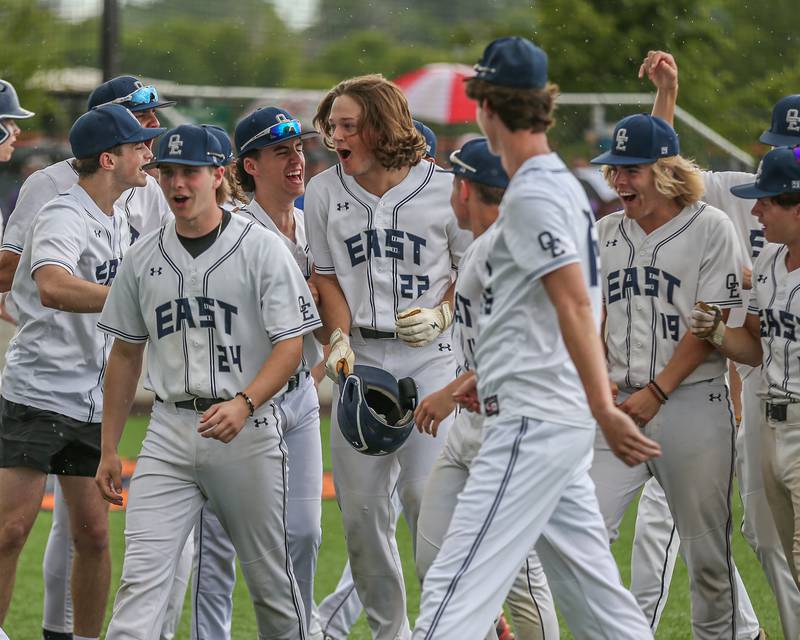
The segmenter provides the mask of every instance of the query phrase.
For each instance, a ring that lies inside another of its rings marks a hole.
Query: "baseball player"
[[[621,120],[614,129],[612,148],[591,161],[603,165],[606,177],[622,199],[624,210],[601,219],[598,226],[606,314],[605,333],[611,381],[618,386],[620,406],[662,447],[664,456],[645,467],[629,469],[618,463],[602,437],[598,437],[592,471],[601,509],[612,541],[628,504],[652,474],[662,487],[683,543],[681,549],[690,577],[693,638],[736,638],[736,602],[730,541],[732,521],[730,494],[732,483],[735,429],[725,376],[726,364],[722,357],[687,331],[691,309],[696,299],[707,299],[727,311],[740,305],[741,262],[734,228],[726,214],[698,200],[704,188],[698,167],[679,155],[678,137],[670,125],[660,118],[639,113]]]
[[[484,137],[469,141],[450,156],[452,171],[455,175],[451,202],[460,228],[471,230],[475,239],[463,256],[456,285],[453,336],[460,375],[451,383],[422,400],[414,414],[418,429],[435,435],[441,419],[454,411],[455,405],[452,395],[468,377],[474,376],[474,348],[478,338],[478,315],[481,294],[488,279],[486,268],[488,247],[491,242],[491,230],[498,214],[498,206],[509,181],[498,157],[491,153]],[[417,574],[422,582],[440,547],[459,495],[465,485],[472,460],[480,447],[483,418],[481,414],[461,411],[456,417],[438,459],[435,463],[424,492],[417,531],[416,562]],[[509,607],[519,640],[540,640],[559,637],[559,626],[552,599],[538,556],[533,551],[527,558],[506,600]],[[498,638],[493,629],[489,638]]]
[[[303,212],[294,207],[294,201],[304,190],[304,158],[302,148],[304,138],[317,135],[315,131],[303,132],[300,124],[288,111],[269,106],[249,114],[238,123],[235,134],[238,179],[244,191],[254,193],[253,200],[238,210],[247,219],[277,235],[286,245],[305,279],[310,278],[312,261],[306,240]],[[310,621],[316,560],[321,537],[322,461],[319,418],[319,403],[311,369],[322,360],[322,349],[311,334],[305,334],[301,367],[289,380],[287,390],[277,401],[288,458],[287,531],[289,552],[304,606],[306,620]],[[192,628],[192,638],[230,638],[233,587],[235,583],[235,551],[211,507],[207,504],[202,511],[200,526],[195,529],[196,540]]]
[[[351,629],[364,609],[355,589],[349,559],[345,565],[340,578],[334,591],[326,597],[312,613],[311,628],[312,632],[318,629],[318,634],[328,640],[335,640],[348,637]],[[417,119],[413,119],[414,126],[423,136],[425,143],[425,160],[434,163],[436,158],[437,140],[435,133],[426,125]],[[397,520],[402,512],[402,506],[394,490],[391,497]]]
[[[796,371],[800,356],[795,337],[796,318],[800,310],[796,296],[799,289],[797,271],[800,266],[800,148],[783,147],[771,150],[763,159],[753,182],[732,187],[731,192],[737,197],[756,201],[751,211],[763,227],[767,244],[755,262],[753,272],[753,290],[744,327],[727,327],[718,310],[699,302],[692,314],[692,332],[709,342],[732,360],[757,367],[760,362],[764,370],[760,390],[762,414],[760,428],[763,482],[772,515],[796,585],[800,587],[800,436],[800,377]]]
[[[747,424],[759,425],[761,413],[757,394],[761,377],[758,371],[744,364],[737,364],[738,373],[743,381],[742,404],[744,409],[736,440],[736,470],[744,511],[743,534],[759,558],[768,581],[775,595],[784,635],[788,638],[800,637],[800,593],[793,580],[764,494],[760,468],[761,452],[758,426],[747,430]],[[665,603],[679,542],[661,490],[655,482],[649,481],[639,502],[632,560],[632,590],[645,611],[647,617],[657,624]],[[754,175],[749,173],[702,171],[705,189],[704,200],[728,214],[735,226],[745,266],[743,298],[749,298],[750,268],[765,245],[763,228],[750,212],[750,202],[731,196],[730,187],[753,181]],[[653,114],[672,121],[677,94],[677,66],[671,54],[652,50],[644,60],[639,74],[647,74],[658,89]],[[760,141],[774,146],[800,143],[800,122],[795,116],[800,110],[800,96],[785,96],[773,107],[771,128],[762,134]],[[737,571],[738,629],[740,638],[756,637],[759,623]],[[727,325],[741,327],[746,316],[746,304],[743,299],[743,308],[732,309]]]
[[[414,639],[483,639],[534,543],[562,612],[576,638],[652,638],[650,631],[631,594],[623,586],[607,540],[589,475],[596,419],[625,461],[635,465],[659,454],[659,447],[640,433],[633,421],[613,405],[599,336],[600,312],[599,268],[593,218],[585,193],[558,156],[550,151],[546,131],[551,124],[557,87],[547,81],[547,55],[527,39],[514,37],[497,39],[487,46],[466,91],[478,104],[478,122],[493,152],[498,154],[510,179],[488,247],[486,265],[488,279],[482,293],[475,358],[477,382],[461,387],[456,398],[469,409],[484,413],[483,439],[454,512],[442,547],[425,577],[420,613],[414,633]]]
[[[103,410],[102,383],[110,341],[94,327],[130,239],[124,214],[113,205],[123,191],[147,183],[142,166],[153,157],[145,142],[161,134],[161,128],[143,128],[132,114],[120,105],[107,105],[80,116],[69,133],[79,182],[43,208],[29,229],[12,290],[18,311],[18,330],[8,349],[0,408],[0,623],[9,605],[17,559],[35,519],[44,492],[47,473],[57,473],[70,515],[71,532],[75,553],[72,575],[75,639],[99,637],[110,581],[107,511],[92,482],[100,456],[100,422]]]
[[[72,608],[69,590],[72,555],[68,515],[59,483],[55,483],[53,520],[45,551],[43,566],[44,586],[43,635],[45,640],[69,640],[72,627]],[[0,291],[9,291],[24,245],[24,240],[35,216],[45,204],[74,185],[79,178],[74,168],[74,159],[70,158],[37,171],[26,179],[5,232],[0,250]],[[136,77],[120,76],[98,86],[89,96],[87,108],[91,109],[105,103],[115,103],[127,107],[144,127],[155,128],[160,126],[156,110],[173,106],[175,102],[161,100],[155,87],[145,87]],[[147,176],[147,185],[126,190],[115,204],[125,212],[132,241],[165,223],[172,215],[155,178]],[[186,550],[181,569],[176,576],[176,587],[165,623],[163,640],[170,640],[178,623],[191,567],[192,547]],[[8,299],[6,307],[14,314],[13,300]]]
[[[21,130],[15,120],[32,118],[35,114],[21,106],[16,92],[12,84],[4,80],[0,80],[0,162],[8,162],[11,158],[15,149],[14,145]]]
[[[126,551],[122,578],[107,636],[109,640],[156,638],[178,556],[205,503],[210,503],[239,555],[255,608],[261,638],[306,638],[306,620],[286,544],[286,455],[276,398],[301,362],[302,336],[320,325],[310,293],[292,257],[278,237],[242,217],[220,209],[215,198],[223,180],[225,155],[213,134],[200,126],[184,125],[168,131],[161,140],[154,165],[160,168],[160,183],[176,219],[138,242],[121,268],[97,327],[116,338],[109,363],[105,393],[110,409],[103,426],[103,452],[96,480],[106,500],[121,504],[120,465],[117,448],[132,401],[145,345],[149,341],[148,376],[157,398],[130,488],[126,517]]]
[[[349,372],[355,361],[385,369],[396,378],[411,377],[418,383],[420,396],[443,386],[456,373],[450,336],[453,288],[451,272],[472,238],[457,227],[449,205],[451,177],[437,172],[434,163],[424,162],[425,142],[413,125],[406,100],[399,87],[376,75],[348,79],[335,86],[321,102],[314,120],[328,147],[336,151],[340,162],[310,180],[304,202],[308,235],[326,335],[330,335],[330,355],[327,361],[328,375],[335,379],[342,359]],[[403,512],[414,536],[423,486],[441,445],[415,433],[394,453],[381,457],[363,455],[350,446],[337,427],[337,415],[333,415],[331,434],[334,481],[342,515],[353,578],[374,637],[379,640],[409,637],[405,591],[394,534],[396,515],[390,496],[396,484]],[[439,427],[445,434],[451,419]]]

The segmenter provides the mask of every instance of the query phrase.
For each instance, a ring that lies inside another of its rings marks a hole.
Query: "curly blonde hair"
[[[701,199],[705,191],[704,183],[700,169],[693,160],[677,155],[659,159],[651,165],[653,169],[656,190],[661,194],[676,201],[682,208]],[[604,165],[603,170],[604,176],[609,185],[614,188],[613,181],[617,167],[613,165]]]
[[[358,123],[358,132],[381,165],[388,170],[417,165],[424,158],[426,151],[425,140],[414,126],[407,100],[401,89],[380,74],[370,74],[342,81],[329,91],[320,104],[313,120],[315,126],[322,136],[326,147],[333,150],[332,130],[329,119],[334,100],[339,96],[347,95],[358,103],[361,109],[361,117]]]

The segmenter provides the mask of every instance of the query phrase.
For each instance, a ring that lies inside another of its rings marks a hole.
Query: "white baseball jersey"
[[[19,254],[22,252],[27,231],[36,215],[45,204],[60,194],[64,193],[78,181],[78,175],[73,167],[72,158],[54,164],[39,170],[30,175],[23,184],[15,207],[9,219],[0,249]],[[115,204],[124,214],[129,225],[131,242],[135,242],[138,237],[158,228],[173,217],[158,183],[152,176],[148,175],[146,187],[128,189],[122,194]]]
[[[310,278],[313,266],[313,260],[306,238],[304,214],[302,210],[294,208],[293,215],[295,223],[295,240],[289,238],[280,231],[272,219],[254,198],[250,203],[239,208],[238,212],[278,235],[286,245],[306,280]],[[303,358],[300,366],[301,370],[309,371],[319,363],[323,357],[322,347],[310,332],[303,337]]]
[[[148,342],[148,375],[153,392],[164,401],[177,402],[193,397],[231,398],[254,379],[277,342],[307,333],[321,324],[309,290],[286,247],[276,236],[242,216],[234,215],[212,246],[195,258],[186,251],[177,236],[174,221],[142,239],[132,247],[111,291],[97,326],[104,332],[131,343]]]
[[[482,293],[488,281],[489,274],[486,266],[489,248],[492,241],[491,237],[494,226],[491,226],[472,242],[463,254],[459,268],[459,274],[456,284],[454,301],[455,305],[453,324],[453,339],[459,372],[475,369],[474,351],[478,335],[478,322]]]
[[[542,283],[542,277],[571,263],[579,263],[583,269],[599,332],[601,303],[596,236],[592,211],[582,187],[557,154],[550,153],[529,158],[512,178],[501,203],[499,217],[494,227],[488,261],[489,282],[483,293],[479,322],[479,335],[475,356],[479,381],[478,390],[486,416],[500,412],[578,426],[594,427],[582,385],[562,338],[556,312]]]
[[[622,387],[642,387],[655,377],[671,359],[678,343],[688,330],[690,315],[695,303],[701,300],[727,309],[741,306],[740,287],[741,255],[733,223],[723,212],[699,201],[686,207],[674,218],[649,234],[645,234],[638,223],[628,218],[620,211],[605,217],[598,222],[599,247],[603,274],[603,290],[606,313],[605,335],[611,380]],[[717,377],[725,373],[725,358],[716,350],[681,383],[688,384]]]
[[[84,280],[104,285],[111,285],[131,239],[124,215],[115,206],[113,216],[105,215],[82,187],[74,185],[64,194],[47,203],[29,228],[11,291],[17,307],[18,319],[17,333],[9,345],[3,377],[2,395],[10,401],[52,411],[86,422],[100,422],[102,418],[102,381],[110,341],[95,329],[99,314],[66,312],[44,307],[40,300],[40,293],[32,276],[37,269],[45,265],[55,265]]]
[[[769,243],[762,251],[755,263],[753,273],[753,288],[748,313],[759,315],[761,341],[763,352],[762,362],[764,375],[762,394],[774,398],[788,398],[800,402],[800,346],[798,342],[800,331],[800,269],[788,272],[786,268],[787,246]]]
[[[407,177],[380,198],[363,189],[353,177],[346,175],[338,164],[312,178],[307,187],[304,203],[308,235],[317,274],[336,275],[350,309],[353,326],[394,333],[397,313],[413,306],[432,307],[438,305],[451,282],[451,272],[472,240],[471,233],[458,229],[450,204],[452,176],[438,171],[433,163],[423,161],[411,168]]]

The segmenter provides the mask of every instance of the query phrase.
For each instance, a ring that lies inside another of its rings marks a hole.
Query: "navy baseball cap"
[[[220,167],[226,165],[226,155],[215,134],[210,131],[208,127],[195,125],[181,125],[167,131],[159,141],[154,160],[143,167],[147,168],[159,166],[163,164],[176,164],[192,166],[205,166]]]
[[[221,126],[204,124],[200,126],[205,128],[214,135],[220,145],[220,146],[225,157],[224,165],[230,164],[233,160],[233,150],[231,141],[226,131]]]
[[[73,154],[77,159],[90,158],[121,144],[142,142],[153,139],[165,131],[165,128],[146,128],[141,126],[139,122],[127,108],[116,104],[101,106],[91,110],[79,117],[70,129],[69,139]]]
[[[548,58],[545,52],[527,39],[515,36],[498,38],[490,43],[485,49],[481,58],[474,67],[476,74],[473,78],[483,80],[492,84],[516,88],[544,88],[547,82]]]
[[[628,116],[619,121],[614,129],[611,149],[592,159],[591,164],[614,165],[634,165],[655,163],[659,158],[675,156],[680,153],[678,136],[674,129],[665,121],[658,117],[643,113]]]
[[[454,151],[450,154],[451,170],[442,170],[453,174],[469,181],[483,184],[487,186],[504,189],[508,186],[509,178],[501,163],[501,158],[490,152],[486,138],[476,138],[466,142],[461,148]]]
[[[316,131],[303,132],[301,123],[286,110],[275,107],[260,108],[244,117],[236,126],[234,137],[237,155],[241,155],[249,151],[275,145],[294,138],[303,139],[319,135]]]
[[[771,127],[760,136],[759,140],[763,143],[773,146],[791,146],[800,144],[800,94],[783,97],[773,106]]]
[[[749,199],[755,199],[775,196],[786,193],[800,193],[800,146],[795,147],[777,147],[766,154],[759,165],[754,182],[735,186],[730,189],[731,193],[740,198]]]
[[[155,87],[151,85],[146,87],[137,77],[125,75],[114,78],[98,86],[90,95],[88,101],[88,110],[104,104],[120,104],[133,112],[174,106],[177,102],[161,100]]]
[[[415,119],[414,118],[413,123],[415,127],[424,137],[426,145],[426,155],[435,159],[437,146],[437,138],[434,132],[422,122]]]

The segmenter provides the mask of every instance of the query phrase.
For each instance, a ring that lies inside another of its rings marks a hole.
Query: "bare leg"
[[[34,469],[18,467],[0,469],[0,625],[4,621],[12,597],[18,558],[32,527],[39,509],[45,488],[46,474]]]
[[[69,511],[75,554],[73,564],[71,585],[74,610],[74,635],[89,637],[98,637],[101,631],[110,588],[110,555],[108,543],[108,505],[102,498],[92,478],[73,476],[61,476],[60,480]]]

